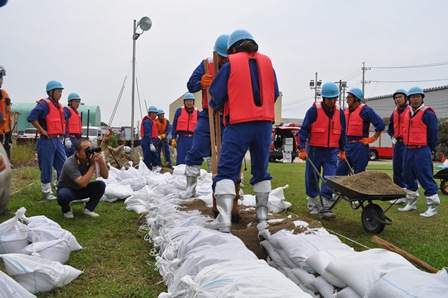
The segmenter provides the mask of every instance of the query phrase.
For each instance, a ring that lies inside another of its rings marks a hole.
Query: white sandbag
[[[265,261],[261,260],[251,261],[244,261],[238,260],[224,262],[206,267],[194,278],[187,276],[182,279],[184,287],[190,290],[184,297],[209,298],[240,297],[251,298],[251,297],[262,298],[267,298],[278,297],[287,298],[312,297],[305,293],[296,285],[277,270],[267,265]]]
[[[312,274],[300,268],[293,268],[291,271],[292,274],[294,274],[303,286],[313,291],[314,292],[318,291],[317,290],[312,284],[312,283],[316,277]]]
[[[61,226],[56,222],[43,215],[37,215],[39,216],[23,217],[25,219],[25,223],[26,221],[28,227],[45,226],[53,226],[59,228],[61,228]]]
[[[133,194],[133,191],[130,185],[122,185],[118,183],[120,182],[116,182],[114,183],[110,183],[106,184],[105,195],[108,198],[117,198],[123,200],[129,197]]]
[[[82,249],[82,246],[78,242],[74,235],[70,232],[61,228],[58,228],[54,226],[38,226],[33,228],[28,227],[29,231],[28,232],[28,237],[31,242],[35,242],[55,240],[64,239],[68,241],[69,247],[72,252],[77,251]]]
[[[25,217],[24,216],[26,209],[23,207],[16,211],[15,215],[12,219],[7,220],[0,224],[0,253],[14,253],[18,252],[22,249],[29,244],[26,231],[23,230],[27,226],[18,220]]]
[[[291,267],[290,266],[290,265],[282,259],[282,257],[278,254],[277,250],[273,248],[269,241],[265,240],[260,243],[263,248],[264,248],[275,265],[274,267],[277,268],[285,267],[292,268],[295,266]]]
[[[399,254],[383,249],[372,249],[360,252],[353,252],[344,256],[342,256],[330,262],[326,268],[328,272],[336,276],[346,284],[353,289],[362,297],[366,296],[375,283],[384,275],[395,270],[402,269],[419,270],[412,265],[412,264]]]
[[[0,297],[9,298],[36,298],[36,296],[32,294],[13,279],[2,271],[0,271]]]
[[[334,296],[334,298],[361,298],[361,296],[359,296],[357,292],[350,287],[345,287],[345,288],[337,292]],[[388,295],[381,297],[387,297]]]
[[[312,286],[317,289],[317,290],[321,295],[322,297],[327,298],[333,298],[334,289],[333,285],[332,285],[325,280],[322,276],[319,276],[315,278],[311,283]]]
[[[41,292],[47,292],[53,290],[54,288],[66,285],[79,276],[83,272],[70,266],[35,256],[30,256],[23,254],[4,254],[0,256],[3,259],[7,273],[26,289],[30,292],[34,294]]]
[[[36,255],[49,260],[59,262],[64,264],[69,260],[71,250],[68,241],[65,239],[59,239],[57,240],[53,240],[41,242],[35,242],[30,244],[24,248],[21,252],[28,255]]]
[[[446,270],[441,270],[438,274],[434,274],[412,269],[399,269],[388,273],[381,277],[375,284],[368,294],[368,297],[374,298],[393,297],[421,297],[419,298],[447,297],[448,293],[448,276]]]
[[[330,262],[342,256],[352,253],[352,250],[322,250],[317,252],[307,259],[306,258],[306,263],[323,277],[327,281],[333,285],[343,289],[347,285],[336,276],[330,273],[325,269]]]
[[[285,185],[284,187],[279,187],[271,191],[269,196],[268,205],[268,209],[273,212],[276,213],[284,212],[285,211],[293,205],[291,203],[286,201],[285,199],[284,190],[285,189],[289,187],[289,185]]]

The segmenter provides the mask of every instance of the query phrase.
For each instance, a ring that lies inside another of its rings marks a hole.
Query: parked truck
[[[376,141],[370,144],[370,160],[385,159],[391,159],[393,155],[393,146],[392,140],[387,131],[383,131],[379,137]],[[370,130],[370,136],[374,136],[375,132],[373,129],[371,132]]]

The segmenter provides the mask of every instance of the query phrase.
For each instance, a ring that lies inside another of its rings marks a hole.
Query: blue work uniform
[[[354,173],[359,173],[365,171],[369,161],[370,157],[370,149],[369,145],[362,144],[359,140],[363,138],[369,138],[369,130],[371,123],[375,127],[375,131],[383,131],[385,128],[385,124],[381,117],[371,108],[369,106],[365,106],[360,113],[360,116],[363,121],[363,127],[362,129],[363,133],[363,137],[355,136],[347,136],[346,156],[348,162],[354,170]],[[349,170],[347,162],[342,162],[338,161],[336,174],[340,176],[349,174]],[[346,124],[350,126],[350,123]]]
[[[150,169],[152,170],[153,166],[157,166],[160,164],[158,163],[159,159],[158,156],[157,151],[153,152],[150,149],[150,145],[152,144],[155,146],[156,139],[152,139],[152,129],[153,123],[150,119],[146,118],[145,117],[142,124],[144,128],[144,134],[141,139],[141,144],[143,152],[145,165]]]
[[[170,151],[168,139],[168,136],[171,132],[171,127],[170,123],[168,119],[166,119],[167,122],[165,131],[163,132],[159,132],[159,134],[165,134],[165,138],[163,139],[156,140],[157,146],[156,146],[158,158],[158,164],[161,165],[161,156],[162,148],[165,158],[166,162],[168,162],[168,167],[172,168],[172,165]],[[159,121],[157,118],[155,121]]]
[[[196,108],[189,110],[183,107],[176,110],[173,120],[172,130],[171,135],[172,133],[172,139],[177,139],[177,148],[176,165],[185,164],[185,160],[188,152],[191,148],[193,143],[193,132],[187,131],[181,131],[177,130],[177,123],[182,111],[182,108],[186,110],[188,114],[192,114]]]
[[[406,188],[406,184],[404,175],[403,171],[403,167],[405,151],[405,146],[403,142],[403,138],[396,138],[396,143],[394,144],[393,153],[392,163],[393,169],[393,180],[395,184],[402,188]],[[387,131],[391,138],[393,138],[395,134],[394,127],[394,113],[393,111],[389,121],[388,129]],[[406,104],[401,108],[397,109],[399,116],[403,113],[408,105]]]
[[[249,148],[250,152],[251,170],[252,177],[250,181],[251,185],[267,180],[272,180],[271,174],[267,171],[268,167],[270,146],[272,139],[272,123],[269,121],[252,121],[248,122],[241,122],[236,124],[228,123],[223,133],[222,144],[218,166],[218,173],[213,182],[213,190],[217,182],[225,179],[229,179],[236,183],[240,177],[241,162]],[[228,82],[231,71],[231,64],[227,61],[217,74],[210,88],[210,93],[212,97],[209,102],[209,106],[216,110],[221,110],[228,99]],[[250,63],[250,71],[252,86],[247,86],[247,88],[252,87],[253,96],[255,101],[260,103],[260,91],[258,71],[255,65]],[[279,95],[277,79],[274,70],[274,95],[275,101]]]
[[[65,147],[63,143],[63,139],[64,135],[47,137],[42,134],[36,143],[36,148],[38,159],[38,163],[41,174],[41,183],[46,184],[52,182],[52,168],[54,167],[57,173],[58,181],[66,158]],[[27,121],[32,121],[37,120],[43,129],[47,130],[46,118],[49,113],[49,109],[45,101],[40,101],[27,117]],[[50,104],[54,104],[52,99]]]
[[[338,158],[338,151],[345,151],[346,147],[346,137],[345,132],[346,124],[343,110],[340,111],[340,120],[342,131],[339,141],[339,147],[324,147],[307,145],[310,139],[311,131],[311,126],[317,119],[317,109],[314,104],[307,112],[299,132],[299,148],[306,148],[308,157],[320,173],[323,167],[323,177],[336,175],[337,162]],[[314,198],[319,195],[318,187],[318,175],[312,166],[307,161],[305,172],[305,179],[306,193],[308,197]],[[330,199],[332,198],[332,193],[328,188],[326,184],[322,183],[320,192],[325,198]],[[331,119],[334,114],[334,109],[330,112],[322,102],[322,107],[326,115]]]

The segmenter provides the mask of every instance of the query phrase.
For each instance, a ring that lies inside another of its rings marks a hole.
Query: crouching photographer
[[[95,171],[95,167],[99,168],[99,175],[106,180],[109,176],[109,172],[105,161],[101,154],[101,148],[94,148],[89,140],[85,138],[80,138],[75,144],[75,154],[69,157],[64,164],[62,170],[58,184],[57,196],[57,200],[62,209],[64,217],[70,219],[74,219],[74,214],[69,204],[73,201],[89,198],[85,205],[83,213],[92,217],[97,217],[100,215],[94,212],[94,211],[105,191],[106,184],[101,180],[91,181]]]

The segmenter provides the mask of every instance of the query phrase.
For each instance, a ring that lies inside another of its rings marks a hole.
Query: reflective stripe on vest
[[[268,57],[259,53],[252,53],[240,52],[240,53],[229,55],[230,71],[228,82],[228,100],[224,107],[224,113],[226,117],[230,116],[229,123],[233,124],[237,123],[255,121],[269,121],[273,122],[275,119],[274,109],[275,99],[275,81],[274,72],[271,61]],[[261,106],[255,105],[252,83],[252,79],[259,79]],[[258,71],[258,78],[252,78],[249,64],[250,60],[256,60]]]
[[[72,134],[81,135],[82,133],[82,122],[81,117],[77,110],[72,109],[74,108],[68,107],[64,107],[64,109],[66,109],[70,112],[70,116],[67,120],[67,124],[68,134]]]
[[[207,109],[208,107],[208,103],[209,99],[207,95],[207,90],[208,89],[204,88],[202,90],[202,107],[203,109]],[[214,65],[213,58],[209,57],[211,58],[206,58],[208,61],[208,74],[212,75],[214,78]]]
[[[317,117],[316,121],[311,124],[310,141],[310,146],[315,146],[333,148],[339,148],[339,142],[342,132],[342,127],[340,119],[340,111],[339,106],[335,105],[335,108],[333,116],[331,119],[328,116],[322,106],[323,102],[319,102],[315,104],[317,112]]]
[[[197,122],[197,113],[198,113],[196,108],[194,108],[194,111],[190,114],[187,112],[185,107],[181,107],[181,114],[178,118],[177,120],[176,131],[180,131],[189,132],[193,133]]]
[[[404,109],[400,110],[398,107],[394,109],[393,118],[393,120],[394,138],[402,138],[403,136],[406,123],[403,118],[406,113],[410,108],[408,104]]]
[[[364,121],[360,116],[360,114],[362,110],[366,105],[364,104],[360,104],[355,110],[350,113],[350,108],[346,108],[344,112],[345,117],[346,121],[346,126],[347,136],[357,136],[362,137],[363,135],[363,127]]]
[[[38,102],[44,101],[49,109],[49,112],[46,118],[47,132],[50,135],[61,135],[65,134],[66,126],[65,119],[65,115],[62,107],[57,101],[57,103],[48,98],[43,98]]]
[[[411,117],[410,109],[406,112],[403,120],[408,124],[405,127],[403,138],[403,143],[406,145],[410,145],[427,146],[427,125],[423,121],[423,116],[426,110],[430,110],[435,113],[433,109],[429,106],[425,106],[416,112],[412,118]]]

